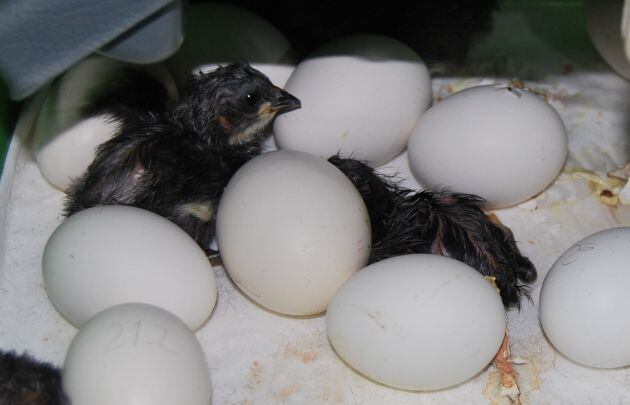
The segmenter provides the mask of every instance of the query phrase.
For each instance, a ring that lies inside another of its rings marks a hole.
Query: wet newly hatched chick
[[[518,281],[529,282],[535,281],[537,273],[534,266],[529,259],[521,255],[510,230],[499,223],[495,223],[482,210],[483,199],[474,195],[451,192],[447,190],[411,190],[399,186],[395,179],[380,175],[364,163],[356,160],[334,156],[328,159],[351,180],[362,196],[368,208],[372,230],[372,248],[369,262],[373,263],[394,256],[416,253],[430,253],[448,256],[468,264],[484,275],[494,277],[505,306],[520,306],[520,298],[527,293],[527,288]]]
[[[277,114],[299,108],[299,100],[271,83],[268,78],[245,63],[237,63],[194,77],[178,105],[164,113],[120,112],[117,118],[122,122],[119,134],[99,147],[95,159],[84,176],[74,183],[68,193],[67,215],[98,205],[129,205],[150,210],[176,223],[191,235],[208,253],[214,236],[213,223],[215,210],[222,192],[235,171],[247,161],[260,153],[261,143],[267,126]]]

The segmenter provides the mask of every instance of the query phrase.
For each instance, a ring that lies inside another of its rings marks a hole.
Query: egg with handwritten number
[[[433,390],[446,388],[463,382],[479,373],[495,356],[504,337],[506,322],[505,312],[499,294],[483,276],[464,263],[442,256],[426,254],[415,254],[390,258],[370,265],[353,275],[336,293],[328,308],[325,322],[329,339],[336,352],[351,366],[364,375],[383,384],[407,390]]]
[[[630,227],[620,227],[602,231],[589,236],[576,243],[561,255],[553,265],[544,280],[540,295],[540,322],[548,339],[558,351],[574,362],[595,368],[616,368],[630,365],[630,346],[627,342],[630,338],[630,295],[628,291],[630,284]]]
[[[73,340],[67,352],[63,369],[63,388],[73,405],[119,405],[123,404],[146,405],[171,405],[175,404],[208,405],[211,400],[211,383],[209,369],[201,345],[186,324],[166,310],[147,304],[132,303],[115,306],[97,314],[82,327]]]

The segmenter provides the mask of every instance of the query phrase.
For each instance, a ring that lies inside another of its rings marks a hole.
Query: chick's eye
[[[254,106],[258,104],[259,98],[259,96],[255,93],[249,93],[246,95],[246,99],[247,103],[251,106]]]

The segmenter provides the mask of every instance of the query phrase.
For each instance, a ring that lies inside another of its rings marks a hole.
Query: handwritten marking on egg
[[[490,363],[501,345],[506,327],[505,312],[499,295],[487,280],[472,268],[456,260],[436,255],[418,254],[395,257],[372,264],[354,274],[337,292],[329,305],[326,317],[327,332],[332,346],[341,358],[360,373],[382,384],[409,390],[433,390],[447,388],[463,382],[474,376]]]
[[[99,313],[83,325],[68,349],[63,370],[63,387],[73,404],[106,405],[134,404],[139,405],[168,405],[184,403],[188,405],[209,405],[211,398],[211,381],[205,355],[201,346],[190,329],[179,319],[166,310],[147,304],[130,303],[114,306]]]
[[[234,282],[254,301],[274,311],[291,315],[308,315],[324,312],[336,289],[351,275],[366,264],[370,252],[371,238],[369,219],[365,205],[357,190],[344,174],[327,161],[303,152],[291,151],[276,151],[261,155],[244,165],[230,181],[222,197],[217,214],[217,239],[224,266]]]
[[[425,112],[419,119],[408,144],[409,163],[413,174],[422,185],[428,187],[447,187],[460,192],[476,194],[486,199],[489,206],[497,208],[517,204],[535,196],[552,182],[563,167],[568,151],[566,130],[558,113],[543,99],[525,90],[499,85],[485,85],[470,88],[451,95]]]
[[[431,103],[431,85],[428,70],[418,55],[404,44],[388,37],[373,35],[358,35],[337,40],[325,45],[299,64],[287,82],[285,89],[302,101],[302,108],[289,114],[278,117],[274,124],[273,131],[279,148],[304,151],[326,158],[339,152],[364,160],[374,167],[384,164],[403,152],[417,119]]]
[[[209,316],[216,302],[217,293],[215,276],[204,252],[187,233],[168,220],[148,211],[128,206],[99,206],[82,211],[70,217],[55,230],[47,243],[43,256],[43,273],[46,290],[52,303],[70,322],[79,327],[97,313],[111,306],[127,302],[144,302],[162,307],[177,315],[194,330],[200,327]]]
[[[627,343],[630,336],[630,321],[627,315],[630,311],[630,296],[628,290],[630,283],[630,227],[622,227],[605,230],[589,236],[577,242],[563,253],[552,266],[544,280],[541,290],[539,304],[541,325],[551,344],[566,357],[577,363],[592,367],[603,368],[621,367],[630,365],[630,347]]]

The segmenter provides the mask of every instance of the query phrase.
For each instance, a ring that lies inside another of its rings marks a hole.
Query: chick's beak
[[[271,107],[277,111],[277,113],[281,113],[290,111],[301,108],[301,101],[289,93],[279,88],[276,99],[272,102]]]

